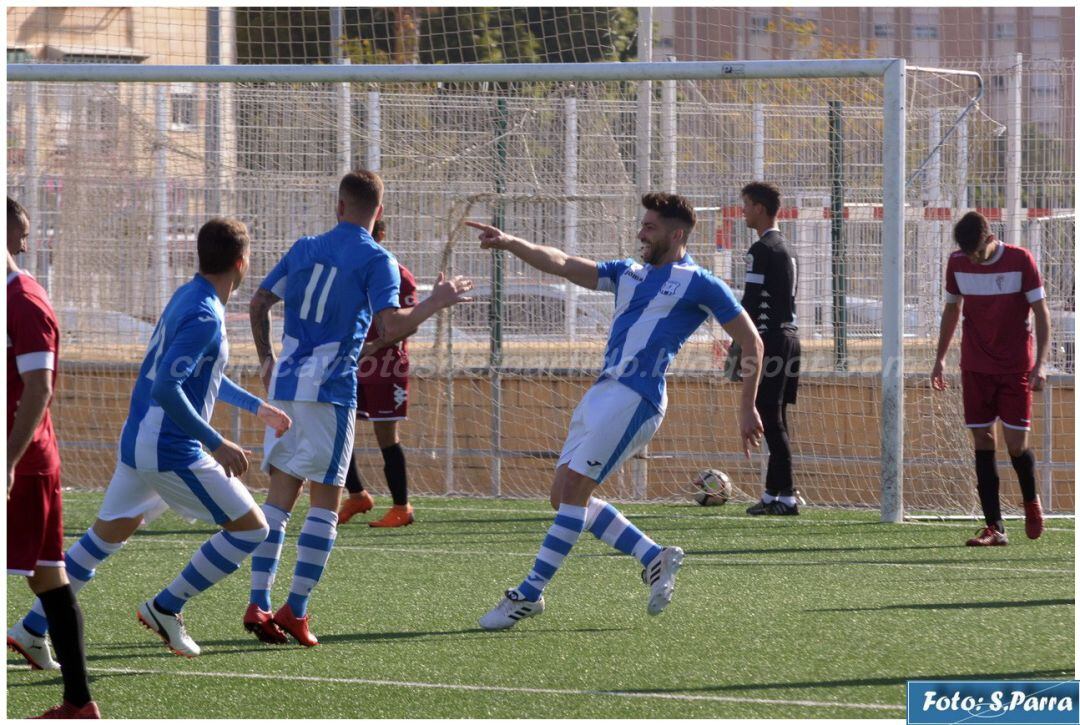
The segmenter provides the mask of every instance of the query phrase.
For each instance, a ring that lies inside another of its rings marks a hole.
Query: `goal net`
[[[780,226],[799,258],[798,321],[804,356],[798,402],[789,412],[797,485],[808,504],[874,508],[882,506],[883,342],[890,313],[887,301],[885,86],[878,77],[756,78],[750,62],[729,64],[723,77],[671,80],[539,81],[527,73],[494,81],[473,81],[453,67],[430,81],[310,82],[298,71],[295,81],[193,82],[188,80],[12,82],[9,86],[9,191],[31,210],[34,250],[23,263],[47,285],[62,326],[62,377],[54,412],[65,468],[65,486],[100,487],[108,482],[133,380],[157,316],[174,289],[195,273],[195,232],[210,215],[233,215],[247,223],[254,241],[250,275],[226,308],[233,378],[260,393],[246,307],[257,284],[297,237],[332,228],[337,181],[348,167],[376,168],[386,182],[387,246],[427,289],[440,271],[473,277],[477,299],[431,321],[409,342],[412,367],[409,420],[401,429],[416,493],[544,497],[573,409],[597,374],[613,309],[611,296],[582,289],[480,248],[464,220],[492,221],[513,234],[597,260],[635,256],[642,190],[676,190],[698,206],[700,220],[689,247],[694,259],[741,292],[751,235],[738,214],[740,186],[759,177],[776,183],[785,195]],[[995,123],[977,109],[978,76],[909,68],[906,97],[905,253],[903,260],[903,505],[906,511],[970,513],[978,509],[956,375],[951,390],[936,394],[928,388],[953,222],[974,205],[973,182],[1000,172]],[[670,370],[668,417],[647,450],[604,483],[612,499],[683,499],[698,469],[721,468],[747,501],[760,493],[767,455],[741,456],[737,428],[737,387],[721,375],[729,339],[712,320],[688,341]],[[1055,511],[1073,507],[1071,379],[1057,374],[1034,408],[1034,440],[1045,501]],[[263,430],[252,417],[219,405],[213,423],[259,456]],[[1073,254],[1072,221],[1059,215],[1038,220],[1044,253]],[[371,431],[357,425],[357,447],[367,478],[381,484],[381,460]],[[1054,282],[1072,296],[1072,276]],[[1020,502],[1006,483],[1005,498],[1014,507]],[[956,374],[957,339],[948,366]],[[248,484],[266,484],[255,471]]]

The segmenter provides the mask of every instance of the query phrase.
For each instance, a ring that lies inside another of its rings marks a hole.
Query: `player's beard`
[[[651,242],[642,244],[642,259],[644,263],[654,265],[667,254],[670,248],[670,242],[666,241]]]

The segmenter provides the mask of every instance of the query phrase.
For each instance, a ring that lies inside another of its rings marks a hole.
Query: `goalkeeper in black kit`
[[[773,184],[755,181],[746,185],[741,192],[744,218],[748,227],[757,232],[759,238],[750,248],[746,258],[745,290],[741,303],[753,321],[764,343],[764,354],[761,380],[756,399],[756,408],[762,420],[769,456],[764,492],[760,501],[746,509],[749,515],[799,515],[797,492],[793,478],[791,445],[787,419],[787,406],[795,403],[799,379],[801,350],[795,314],[795,299],[798,273],[796,257],[780,232],[776,222],[780,207],[780,192]],[[737,379],[739,367],[737,363],[731,368],[733,378]],[[734,348],[731,361],[736,362],[739,352]]]

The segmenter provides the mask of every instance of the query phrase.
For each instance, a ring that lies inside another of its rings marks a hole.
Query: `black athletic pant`
[[[756,400],[756,407],[761,418],[769,454],[765,488],[768,493],[775,496],[790,496],[795,494],[792,467],[792,455],[786,410],[787,406],[796,402],[801,360],[801,350],[798,336],[795,330],[768,331],[763,335],[764,351],[761,380]]]

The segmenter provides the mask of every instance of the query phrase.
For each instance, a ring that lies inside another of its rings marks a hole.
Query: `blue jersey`
[[[273,373],[269,394],[273,400],[324,402],[349,407],[356,406],[357,360],[374,314],[386,309],[399,307],[400,278],[396,259],[385,249],[376,243],[366,229],[343,221],[326,234],[298,239],[259,286],[284,300],[284,327],[281,353]]]
[[[262,403],[260,399],[244,391],[222,374],[228,358],[228,345],[224,325],[224,309],[212,284],[199,274],[174,293],[156,325],[132,393],[128,417],[121,433],[120,456],[122,462],[136,469],[166,471],[186,469],[202,455],[201,445],[213,452],[225,439],[208,424],[217,398],[254,413]]]
[[[741,314],[742,308],[726,284],[699,266],[687,255],[677,262],[659,267],[638,263],[628,258],[598,263],[598,290],[615,292],[616,305],[600,379],[614,379],[634,390],[661,412],[666,409],[665,371],[688,338],[711,314],[723,325]]]

